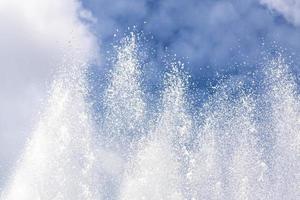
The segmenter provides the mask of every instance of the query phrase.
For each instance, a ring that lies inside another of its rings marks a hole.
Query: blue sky
[[[243,75],[256,70],[260,68],[265,60],[266,55],[273,56],[275,51],[280,51],[287,60],[293,60],[293,70],[299,71],[299,65],[300,41],[299,14],[300,2],[290,0],[286,1],[274,0],[193,0],[164,0],[160,1],[154,0],[87,0],[82,2],[84,7],[90,10],[96,19],[93,29],[101,43],[102,57],[110,57],[105,52],[111,48],[111,43],[115,40],[113,34],[122,35],[127,32],[129,28],[136,26],[136,30],[141,31],[149,38],[148,45],[155,50],[151,59],[155,63],[151,65],[153,75],[164,68],[160,61],[165,54],[166,47],[171,54],[175,54],[186,63],[187,68],[195,82],[204,82],[220,74]]]

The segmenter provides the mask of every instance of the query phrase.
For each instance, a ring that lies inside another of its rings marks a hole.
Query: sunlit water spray
[[[187,104],[185,98],[186,82],[185,77],[182,77],[179,70],[181,63],[172,63],[171,70],[170,72],[166,74],[165,85],[165,89],[162,94],[161,111],[154,126],[150,128],[149,137],[140,144],[136,157],[132,161],[132,165],[127,169],[121,192],[121,199],[127,200],[134,199],[174,199],[179,200],[184,199],[184,176],[183,171],[184,160],[188,153],[185,147],[185,144],[191,129],[191,120],[185,108]]]
[[[113,68],[109,76],[109,82],[104,97],[104,109],[105,111],[103,125],[103,131],[105,132],[107,141],[106,144],[109,147],[119,151],[125,151],[129,148],[131,143],[142,135],[144,122],[145,119],[146,107],[144,100],[143,101],[144,96],[140,84],[140,75],[141,77],[140,64],[138,58],[138,45],[136,36],[132,34],[130,37],[126,37],[121,41],[120,46],[116,46],[117,53]]]
[[[207,200],[254,200],[269,199],[276,200],[300,198],[300,104],[297,85],[284,60],[280,58],[270,61],[264,68],[264,80],[259,91],[251,92],[245,90],[243,82],[229,80],[217,86],[213,95],[199,108],[192,107],[188,93],[188,77],[184,72],[183,63],[176,61],[170,62],[164,78],[164,83],[157,109],[151,110],[142,85],[142,71],[138,53],[139,49],[137,36],[133,34],[123,39],[117,48],[117,52],[105,91],[103,93],[103,112],[101,121],[96,127],[90,113],[90,107],[87,100],[89,90],[86,83],[87,67],[82,63],[63,72],[54,80],[52,89],[39,123],[27,145],[15,171],[2,194],[1,200],[20,200],[57,199],[62,200],[77,199],[166,200],[200,199]],[[271,140],[266,140],[263,136],[267,132],[270,136]],[[195,112],[190,110],[200,110]]]
[[[45,110],[41,117],[33,134],[16,168],[16,171],[3,194],[1,198],[7,200],[60,199],[98,199],[98,185],[95,181],[97,176],[94,169],[95,165],[95,158],[91,144],[91,135],[93,131],[91,119],[89,113],[89,106],[84,102],[88,91],[85,84],[86,66],[78,62],[78,66],[68,66],[68,69],[62,69],[62,72],[53,83],[50,93],[49,99],[45,106]]]
[[[267,77],[265,81],[267,91],[265,95],[266,102],[268,102],[270,106],[269,116],[268,117],[272,123],[269,126],[274,141],[274,145],[271,152],[272,160],[272,176],[273,184],[272,199],[300,199],[300,120],[300,101],[295,80],[283,58],[279,57],[278,59],[272,60],[269,64],[269,69],[265,72]]]

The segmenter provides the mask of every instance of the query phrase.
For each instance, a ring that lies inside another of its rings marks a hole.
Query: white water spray
[[[184,191],[182,187],[184,178],[182,172],[185,171],[181,169],[184,159],[188,153],[185,147],[185,143],[191,128],[191,120],[186,110],[187,101],[185,101],[186,83],[185,77],[181,77],[179,74],[179,68],[182,63],[172,63],[171,73],[167,73],[165,81],[165,89],[162,95],[162,109],[154,127],[150,129],[149,138],[142,142],[138,151],[136,158],[133,159],[132,164],[128,169],[126,174],[121,193],[121,199],[126,200],[140,199],[155,200],[170,199],[179,200],[184,199]]]
[[[94,172],[94,157],[93,148],[91,144],[92,122],[89,113],[89,108],[85,101],[87,90],[85,80],[85,73],[86,67],[79,63],[75,66],[70,66],[61,73],[54,82],[50,92],[50,96],[40,120],[17,166],[16,171],[2,196],[3,200],[28,200],[41,199],[45,200],[49,199],[98,199],[98,185],[94,182],[96,175]]]
[[[271,152],[273,165],[272,168],[272,179],[274,183],[272,192],[273,196],[272,199],[300,199],[300,120],[300,100],[298,95],[295,81],[287,65],[282,57],[279,58],[271,61],[265,75],[267,77],[265,81],[267,92],[265,96],[266,100],[270,105],[269,118],[269,126],[274,142],[274,146]]]
[[[143,100],[143,93],[140,84],[140,77],[141,75],[138,57],[138,52],[137,36],[132,33],[131,36],[125,37],[121,42],[120,46],[116,47],[117,53],[116,60],[110,76],[109,84],[107,90],[105,91],[104,102],[105,115],[103,125],[103,130],[106,134],[108,140],[106,144],[112,148],[119,151],[126,151],[130,146],[131,142],[142,135],[144,119],[145,117],[145,103]]]
[[[2,200],[75,199],[116,199],[127,200],[142,199],[149,200],[184,199],[223,200],[300,199],[300,139],[299,135],[300,123],[300,102],[296,87],[296,83],[282,59],[274,60],[266,67],[263,96],[243,90],[243,84],[239,82],[233,87],[224,83],[218,86],[218,89],[201,108],[200,117],[191,115],[189,102],[187,77],[183,71],[181,62],[170,63],[171,69],[165,74],[164,89],[160,94],[159,113],[149,120],[147,105],[151,103],[145,99],[141,82],[142,75],[138,55],[138,47],[136,35],[132,34],[123,40],[117,50],[116,61],[110,75],[110,79],[104,95],[103,120],[100,126],[99,137],[93,138],[94,128],[86,98],[89,91],[86,84],[86,66],[80,63],[63,72],[55,80],[44,112],[16,168],[15,172],[1,196]],[[261,136],[263,131],[272,135],[272,141],[268,141]],[[98,139],[102,141],[92,141]]]

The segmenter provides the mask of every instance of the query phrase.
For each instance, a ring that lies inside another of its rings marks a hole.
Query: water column
[[[270,199],[269,187],[270,185],[268,173],[269,167],[263,159],[262,154],[262,150],[258,144],[258,133],[255,121],[255,102],[252,95],[243,94],[236,103],[234,115],[231,119],[232,127],[235,131],[236,143],[236,147],[234,147],[230,169],[230,178],[229,182],[233,199],[240,200],[247,200]]]
[[[295,80],[291,73],[288,65],[287,65],[282,57],[277,57],[279,58],[271,60],[265,68],[265,90],[266,88],[265,101],[269,104],[270,108],[268,115],[269,117],[269,128],[272,134],[274,145],[270,152],[272,160],[273,189],[272,194],[274,195],[272,199],[300,199],[300,131],[300,102]]]
[[[267,169],[266,164],[262,161],[261,152],[257,144],[257,132],[254,118],[255,112],[255,107],[254,100],[250,94],[247,94],[243,91],[242,82],[228,81],[217,86],[215,92],[204,105],[200,112],[201,116],[199,119],[203,121],[200,126],[196,146],[193,150],[189,170],[192,198],[196,199],[266,199],[267,195],[265,193],[267,180],[265,173]]]
[[[173,63],[170,72],[165,75],[165,89],[162,94],[161,108],[161,112],[154,126],[148,130],[150,131],[149,137],[141,142],[137,155],[136,155],[126,173],[121,192],[121,200],[147,199],[159,200],[166,199],[179,200],[184,199],[183,180],[182,166],[181,164],[188,155],[185,145],[187,139],[191,128],[191,120],[186,110],[186,79],[180,71],[181,63]]]
[[[145,110],[144,94],[141,88],[141,75],[140,64],[138,58],[138,36],[132,32],[130,35],[122,39],[119,45],[115,47],[116,51],[116,58],[111,72],[109,76],[109,82],[104,97],[104,113],[103,131],[105,135],[106,146],[115,150],[124,156],[126,156],[130,149],[131,144],[141,137],[144,128]]]
[[[134,153],[138,140],[143,136],[146,129],[145,125],[146,105],[143,99],[144,95],[141,86],[141,68],[138,58],[138,52],[139,48],[138,43],[138,35],[131,33],[130,35],[122,39],[119,45],[115,47],[116,53],[116,57],[114,61],[114,65],[109,75],[109,80],[108,85],[104,94],[104,114],[102,130],[103,138],[103,146],[106,151],[111,152],[116,155],[113,158],[115,161],[117,156],[121,163],[120,167],[112,172],[104,174],[105,183],[104,196],[108,199],[115,199],[119,194],[119,188],[123,178],[123,173],[130,156]],[[106,168],[112,168],[111,165]]]
[[[26,146],[9,184],[0,198],[6,200],[35,200],[40,199],[47,200],[60,199],[58,200],[81,199],[92,200],[101,199],[95,179],[96,175],[95,170],[95,160],[91,138],[93,127],[89,113],[89,106],[86,102],[86,96],[88,92],[86,81],[86,72],[87,68],[86,64],[74,59],[72,66],[67,64],[61,67],[60,72],[54,80],[50,91],[48,100],[44,105],[44,110],[41,115],[38,123],[31,137]]]

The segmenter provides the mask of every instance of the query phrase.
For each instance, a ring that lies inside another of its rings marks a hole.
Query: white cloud
[[[97,58],[98,47],[95,36],[90,32],[87,24],[81,21],[90,22],[96,21],[87,10],[83,9],[80,3],[76,0],[1,0],[0,3],[0,111],[0,177],[3,177],[4,173],[11,166],[18,154],[35,120],[37,112],[41,106],[41,99],[45,98],[47,86],[46,82],[50,82],[51,76],[56,69],[62,65],[72,66],[78,62],[94,62]]]
[[[264,5],[266,5],[269,9],[274,10],[281,14],[286,20],[295,25],[298,26],[300,25],[300,0],[260,0],[260,2]]]

